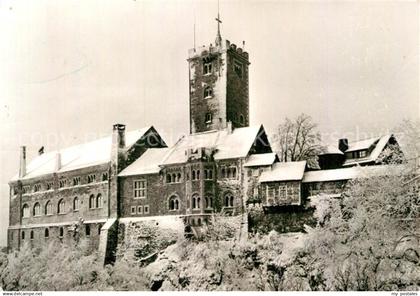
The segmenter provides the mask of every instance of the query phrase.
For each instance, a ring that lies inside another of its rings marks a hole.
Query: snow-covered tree
[[[278,126],[277,133],[274,138],[274,146],[276,147],[280,161],[285,161],[283,162],[306,160],[311,167],[318,167],[317,156],[322,150],[321,141],[321,135],[317,130],[317,126],[309,115],[303,114],[292,120],[287,118]]]

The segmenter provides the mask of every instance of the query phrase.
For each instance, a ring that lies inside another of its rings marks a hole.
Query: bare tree
[[[321,141],[321,136],[317,129],[317,124],[315,124],[310,116],[302,113],[296,119],[292,120],[288,118],[278,127],[277,137],[274,141],[277,147],[277,150],[280,161],[286,162],[306,160],[309,166],[316,168],[318,167],[317,156],[322,150]]]

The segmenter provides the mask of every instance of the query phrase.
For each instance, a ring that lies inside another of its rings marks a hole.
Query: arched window
[[[100,194],[98,194],[96,198],[96,208],[102,208],[102,195]]]
[[[210,196],[208,196],[205,198],[206,208],[212,208],[213,206],[213,198]]]
[[[195,180],[196,178],[196,173],[194,169],[192,172],[192,180]]]
[[[211,123],[212,121],[212,113],[206,113],[205,118],[205,123]]]
[[[23,230],[21,234],[22,240],[26,239],[25,238],[25,233]]]
[[[226,178],[226,172],[225,168],[222,168],[221,170],[221,174],[222,178]]]
[[[108,173],[106,172],[102,174],[102,181],[108,181]]]
[[[167,174],[166,182],[169,183],[171,183],[171,175],[169,174]]]
[[[35,231],[31,230],[30,235],[30,239],[33,240],[34,238],[34,232]]]
[[[224,206],[227,207],[233,207],[234,203],[234,197],[232,193],[229,192],[225,194],[224,199]]]
[[[24,218],[28,218],[30,213],[29,206],[26,204],[24,204],[22,208],[22,217]]]
[[[58,214],[62,214],[65,213],[65,201],[62,199],[60,199],[58,203],[57,212]]]
[[[172,175],[172,182],[177,182],[176,178],[176,174],[174,172]]]
[[[92,209],[95,207],[95,198],[93,194],[91,196],[90,194],[89,201],[89,208]]]
[[[63,237],[64,235],[64,231],[63,227],[60,227],[59,232],[59,237]]]
[[[200,196],[199,198],[198,194],[194,194],[192,197],[192,208],[195,209],[199,209],[200,207]]]
[[[73,209],[74,211],[78,211],[79,209],[79,198],[77,197],[75,197],[73,201]]]
[[[227,168],[227,178],[231,178],[232,174],[231,173],[231,168]]]
[[[181,182],[181,173],[178,173],[177,176],[177,182]]]
[[[86,236],[90,236],[90,225],[86,224],[85,227],[85,232]]]
[[[53,207],[52,203],[49,201],[47,201],[45,205],[45,215],[52,215],[53,213],[52,214]]]
[[[102,234],[101,233],[101,226],[99,223],[98,228],[98,235]]]
[[[204,98],[206,98],[211,97],[213,93],[212,92],[212,88],[209,86],[208,86],[204,88]]]
[[[33,216],[40,216],[41,214],[41,207],[39,203],[37,202],[36,202],[33,208]]]
[[[198,218],[197,221],[198,226],[201,226],[202,222],[201,224],[201,218]]]
[[[179,210],[179,206],[180,204],[179,199],[176,195],[172,195],[169,199],[169,210],[173,211],[178,210]]]
[[[197,170],[196,175],[197,180],[201,179],[200,178],[200,170]]]
[[[236,178],[236,167],[233,167],[231,168],[232,172],[232,178]]]
[[[49,230],[47,227],[44,232],[44,237],[47,238],[49,237]]]

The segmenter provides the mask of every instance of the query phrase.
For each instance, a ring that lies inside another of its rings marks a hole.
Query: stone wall
[[[314,217],[314,210],[315,209],[301,206],[290,206],[274,209],[271,211],[264,211],[262,207],[254,206],[256,207],[250,206],[248,214],[248,231],[251,233],[267,233],[274,230],[280,233],[295,232],[301,232],[305,230],[304,225],[315,226],[317,221]]]

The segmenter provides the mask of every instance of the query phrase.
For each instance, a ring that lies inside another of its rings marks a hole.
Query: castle
[[[118,224],[168,216],[198,232],[202,225],[210,223],[214,213],[233,215],[245,214],[252,201],[256,201],[264,207],[275,208],[289,205],[302,206],[308,198],[321,192],[329,194],[340,194],[347,181],[358,176],[360,172],[359,166],[380,164],[381,155],[389,145],[399,145],[393,135],[351,143],[344,139],[340,140],[338,146],[329,149],[319,156],[321,170],[309,170],[305,161],[281,163],[272,149],[263,126],[249,126],[249,54],[240,47],[221,38],[219,26],[215,43],[189,50],[188,60],[189,70],[189,87],[190,133],[176,142],[172,147],[168,147],[157,131],[151,126],[127,132],[124,124],[115,124],[110,137],[50,152],[40,151],[36,158],[27,163],[25,147],[21,147],[19,172],[10,182],[10,198],[8,240],[8,249],[19,249],[25,242],[38,247],[52,240],[71,241],[76,231],[107,257],[115,248],[118,235]]]

